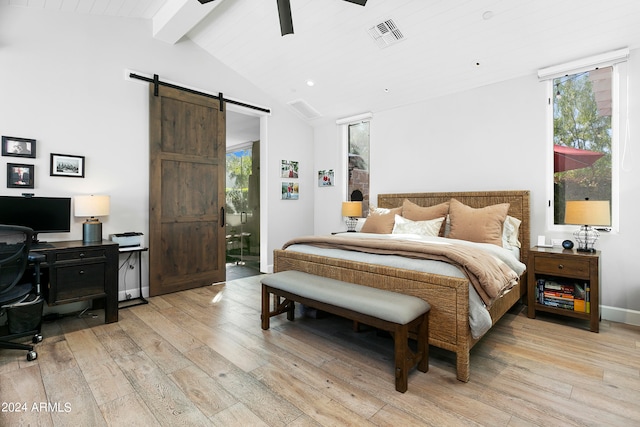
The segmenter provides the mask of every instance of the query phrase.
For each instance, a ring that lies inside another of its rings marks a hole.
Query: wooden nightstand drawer
[[[589,279],[590,275],[590,264],[589,260],[574,259],[558,257],[549,257],[535,256],[535,271],[539,273],[564,276],[582,279]]]

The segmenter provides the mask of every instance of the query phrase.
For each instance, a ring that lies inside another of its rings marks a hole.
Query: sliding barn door
[[[220,110],[220,101],[210,98],[160,86],[158,96],[154,96],[154,87],[150,84],[150,174],[149,227],[150,295],[154,296],[207,285],[225,280],[225,231],[224,214],[225,192],[225,112]]]

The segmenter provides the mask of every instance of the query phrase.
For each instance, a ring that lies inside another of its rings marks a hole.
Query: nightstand
[[[600,315],[599,311],[600,281],[600,252],[589,253],[559,248],[547,248],[533,247],[529,253],[528,264],[528,318],[535,318],[536,311],[548,312],[579,319],[588,320],[591,332],[599,332]]]

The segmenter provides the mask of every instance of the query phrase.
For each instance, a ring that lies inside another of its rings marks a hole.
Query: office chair
[[[32,341],[34,344],[43,340],[40,333],[44,301],[41,296],[40,289],[40,262],[46,258],[41,254],[29,254],[34,230],[26,227],[7,225],[0,225],[0,319],[6,315],[6,324],[0,327],[0,349],[8,349],[27,350],[27,361],[35,360],[37,356],[33,345],[10,342],[17,338],[33,335]],[[32,278],[24,274],[31,262],[34,266],[34,274]]]

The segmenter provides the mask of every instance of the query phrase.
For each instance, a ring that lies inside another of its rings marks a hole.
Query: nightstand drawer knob
[[[563,264],[559,264],[558,267],[559,269],[563,269],[564,267],[564,265]]]
[[[81,275],[83,275],[85,273],[84,270],[80,270],[79,273]]]

